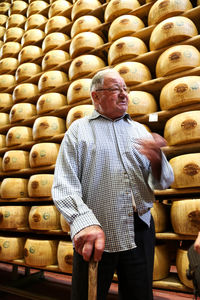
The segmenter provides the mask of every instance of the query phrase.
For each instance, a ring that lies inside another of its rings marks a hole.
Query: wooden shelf
[[[195,142],[197,143],[191,143],[182,145],[170,146],[163,147],[162,149],[168,159],[172,158],[173,157],[185,154],[192,153],[199,153],[200,151],[200,142]]]
[[[152,113],[144,115],[138,116],[131,116],[133,120],[147,125],[153,130],[159,130],[164,129],[165,125],[166,122],[171,118],[176,115],[184,112],[196,110],[200,110],[200,103],[194,103],[196,104],[192,104],[184,106],[182,106],[174,109],[159,111],[152,114],[155,115],[156,115],[157,121],[151,121],[151,119]],[[198,67],[198,71],[200,76],[200,67]],[[157,84],[158,82],[155,78],[155,82],[157,81]],[[141,89],[143,88],[139,89],[137,90],[143,90]],[[152,82],[154,81],[153,79]]]
[[[36,115],[28,119],[18,122],[10,124],[5,125],[0,128],[0,134],[5,134],[11,127],[18,126],[27,126],[32,127],[36,119],[40,117],[47,116],[54,116],[62,118],[66,118],[69,111],[72,108],[79,105],[90,104],[92,104],[92,100],[89,98],[87,99],[85,99],[79,102],[74,103],[70,105],[63,106],[57,109],[46,112],[42,114]],[[57,89],[54,89],[54,93],[55,91]],[[1,152],[2,148],[1,150],[0,148],[0,154]],[[53,92],[52,89],[51,92]],[[58,90],[57,91],[58,93]]]
[[[28,202],[26,203],[45,202],[52,202],[52,197],[43,197],[37,198],[39,197],[35,198],[27,197],[25,198],[10,198],[12,199],[4,198],[0,198],[0,203],[4,203],[8,204],[13,203],[23,203]]]
[[[188,196],[189,199],[193,197],[200,197],[200,187],[193,187],[195,188],[190,188],[172,189],[158,190],[154,190],[154,195],[155,193],[156,198],[172,198],[170,197],[176,198],[173,200],[181,200],[178,198],[184,199],[182,198],[186,198]]]
[[[23,169],[19,170],[11,171],[6,172],[0,171],[0,177],[9,177],[15,175],[19,176],[30,175],[37,174],[54,172],[55,165],[50,165],[52,166],[47,166],[32,168]]]
[[[41,142],[48,142],[61,143],[62,140],[64,136],[64,133],[53,137],[40,140],[34,141],[29,142],[17,145],[16,145],[9,147],[1,148],[0,151],[0,156],[1,156],[6,152],[10,150],[30,150],[32,147],[34,145]]]
[[[168,277],[161,280],[153,281],[153,288],[167,290],[182,292],[191,293],[194,291],[183,284],[180,281],[178,277],[177,273],[170,273],[170,275]],[[16,259],[18,260],[6,261],[1,261],[1,263],[10,264],[20,266],[27,267],[32,269],[41,270],[59,273],[64,274],[71,274],[70,272],[66,273],[61,271],[58,266],[59,265],[51,265],[44,267],[37,267],[26,265],[24,260],[22,259]],[[0,285],[0,289],[1,291],[1,286],[2,288],[6,285],[2,286]],[[36,299],[40,299],[38,298],[33,298]]]
[[[177,234],[173,232],[164,232],[162,233],[156,233],[156,239],[167,240],[181,240],[179,241],[186,240],[194,240],[196,239],[196,235],[194,236],[189,235],[185,235]]]
[[[26,233],[43,235],[47,235],[62,236],[68,237],[70,236],[70,232],[64,232],[61,230],[35,230],[28,228],[12,229],[8,229],[0,228],[0,233],[3,232],[5,232],[9,234],[12,233]]]

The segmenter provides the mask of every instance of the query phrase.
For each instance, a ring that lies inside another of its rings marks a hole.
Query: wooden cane
[[[98,262],[95,262],[92,257],[89,263],[88,272],[88,300],[96,300],[97,298],[97,276],[98,266]]]

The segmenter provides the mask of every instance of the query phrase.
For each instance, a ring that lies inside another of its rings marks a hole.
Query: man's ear
[[[100,102],[99,101],[98,93],[94,91],[91,92],[91,93],[93,101],[96,103]]]

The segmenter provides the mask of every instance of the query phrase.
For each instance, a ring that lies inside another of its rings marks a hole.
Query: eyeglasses
[[[121,93],[121,92],[125,93],[129,93],[130,91],[130,89],[128,87],[124,86],[125,87],[120,87],[106,88],[98,89],[95,91],[107,91],[113,93]]]

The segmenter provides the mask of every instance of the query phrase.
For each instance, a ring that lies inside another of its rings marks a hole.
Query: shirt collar
[[[90,120],[97,119],[98,117],[102,117],[106,119],[110,120],[114,121],[113,120],[101,114],[97,111],[96,112],[95,108],[92,114],[93,115],[88,116],[89,121]],[[122,116],[114,120],[115,121],[122,119],[128,120],[126,119],[132,120],[129,114],[128,113],[124,113]]]

